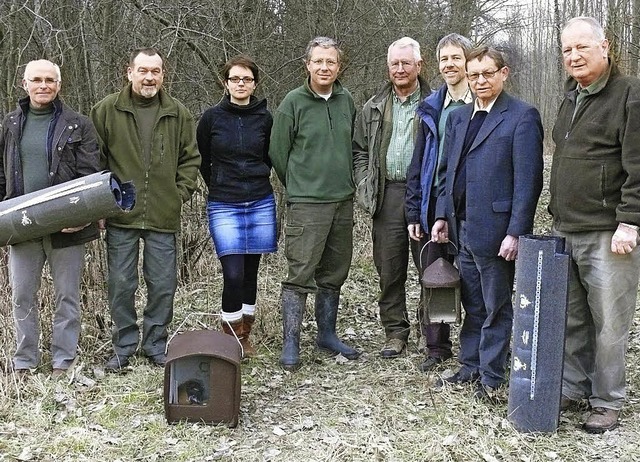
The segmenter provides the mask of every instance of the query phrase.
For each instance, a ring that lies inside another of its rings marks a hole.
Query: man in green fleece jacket
[[[127,366],[130,358],[136,352],[139,339],[139,330],[134,300],[138,284],[138,257],[140,240],[144,241],[143,268],[147,289],[147,301],[143,317],[141,351],[154,364],[164,367],[167,327],[173,317],[173,301],[177,283],[176,252],[176,234],[179,229],[182,203],[188,200],[195,189],[200,163],[200,156],[196,144],[194,119],[187,109],[163,90],[164,65],[162,56],[153,48],[137,49],[131,54],[128,72],[129,83],[122,91],[107,96],[92,109],[91,115],[101,143],[102,167],[114,172],[121,180],[132,180],[136,188],[136,204],[131,213],[107,219],[108,296],[113,326],[112,339],[114,354],[104,367],[108,371],[118,371]]]
[[[305,63],[309,75],[305,83],[287,94],[274,114],[269,153],[273,166],[286,191],[285,251],[288,262],[288,276],[282,284],[283,349],[280,361],[285,370],[296,370],[300,364],[299,351],[300,330],[307,294],[315,292],[315,312],[318,331],[316,342],[319,348],[355,360],[360,353],[339,340],[335,332],[340,290],[348,274],[352,252],[353,208],[354,183],[352,176],[352,160],[351,143],[355,113],[355,107],[351,95],[337,80],[341,62],[341,51],[334,40],[326,37],[316,37],[307,45]]]

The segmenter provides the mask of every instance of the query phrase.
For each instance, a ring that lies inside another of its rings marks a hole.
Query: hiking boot
[[[449,357],[443,357],[427,356],[426,360],[419,366],[420,371],[425,372],[429,372],[433,370],[440,364],[446,361]]]
[[[406,343],[403,339],[391,338],[386,340],[386,342],[383,348],[380,353],[381,357],[388,359],[395,358],[399,356],[404,352],[406,347]]]
[[[120,372],[129,365],[129,357],[125,355],[114,354],[107,362],[104,367],[105,372]]]
[[[476,372],[470,373],[461,369],[451,376],[444,378],[439,378],[434,387],[438,388],[442,388],[446,384],[459,384],[474,383],[479,381],[479,374]]]
[[[582,427],[587,433],[596,434],[604,433],[604,432],[615,429],[618,425],[619,410],[617,410],[601,407],[596,407],[592,409],[591,413]]]
[[[483,402],[489,404],[497,404],[499,401],[497,395],[498,391],[498,387],[493,387],[482,383],[478,381],[476,384],[473,394],[473,398],[477,401]]]

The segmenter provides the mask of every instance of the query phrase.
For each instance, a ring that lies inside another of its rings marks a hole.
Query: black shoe
[[[451,384],[459,384],[474,383],[479,381],[479,374],[476,372],[471,373],[464,371],[461,369],[449,377],[437,379],[439,380],[436,383],[436,388],[442,388],[446,383]]]
[[[155,355],[147,356],[148,360],[154,365],[160,367],[164,367],[166,363],[166,354],[162,353],[160,353]]]
[[[433,370],[440,364],[446,361],[450,357],[441,357],[427,356],[426,360],[419,366],[420,371],[425,372],[429,372]]]
[[[120,372],[129,365],[129,356],[123,355],[114,354],[107,362],[104,367],[106,372]]]
[[[477,381],[475,389],[473,393],[473,398],[478,401],[484,402],[488,404],[496,404],[500,401],[497,396],[498,387],[492,387]]]

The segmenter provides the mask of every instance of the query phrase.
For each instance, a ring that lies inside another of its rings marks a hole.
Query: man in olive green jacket
[[[156,49],[138,49],[132,53],[128,70],[129,84],[120,92],[107,96],[92,109],[91,116],[101,141],[102,167],[113,171],[121,180],[132,181],[136,188],[136,205],[130,213],[107,220],[108,282],[108,295],[113,326],[112,338],[114,354],[104,368],[109,371],[118,371],[127,366],[130,358],[137,350],[139,335],[134,299],[138,284],[137,264],[140,238],[144,241],[143,268],[147,289],[147,302],[144,312],[141,349],[153,364],[163,366],[166,358],[165,353],[168,325],[173,317],[173,300],[177,284],[176,259],[176,234],[180,226],[180,215],[182,203],[188,200],[195,189],[200,160],[195,141],[195,124],[192,116],[186,108],[161,88],[164,75],[163,59]]]

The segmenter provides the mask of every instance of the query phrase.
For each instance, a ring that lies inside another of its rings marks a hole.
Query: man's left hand
[[[502,241],[498,255],[508,261],[511,261],[516,259],[518,251],[518,238],[510,235],[507,235]]]
[[[611,239],[611,251],[616,254],[622,255],[631,253],[637,245],[638,237],[638,230],[632,225],[627,225],[624,223],[619,223],[617,229]]]

